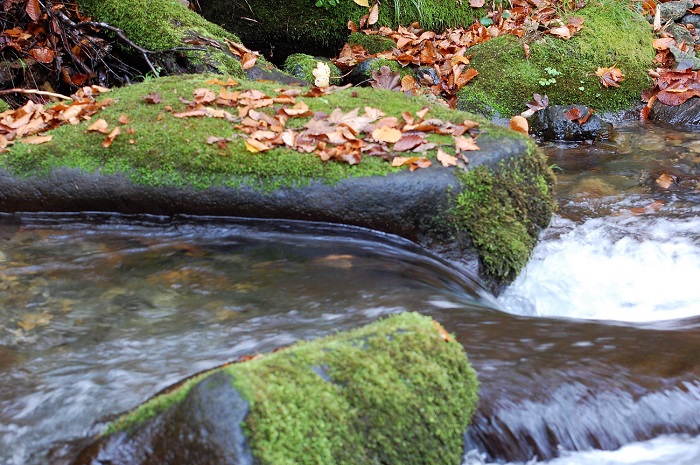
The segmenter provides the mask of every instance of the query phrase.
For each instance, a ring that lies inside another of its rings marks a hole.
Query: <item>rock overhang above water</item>
[[[435,158],[436,149],[425,152],[434,165],[410,173],[405,167],[395,167],[378,157],[365,156],[356,166],[334,161],[322,162],[317,155],[279,147],[258,154],[248,151],[239,130],[227,118],[175,117],[193,98],[194,89],[208,88],[218,93],[227,78],[195,75],[163,78],[124,88],[105,95],[115,101],[89,121],[52,129],[53,141],[40,145],[16,144],[0,157],[2,194],[0,204],[1,211],[106,211],[171,215],[181,213],[192,214],[297,219],[356,225],[403,236],[476,270],[480,267],[482,276],[495,289],[512,279],[526,260],[540,230],[547,225],[552,211],[551,188],[554,180],[542,154],[528,138],[470,115],[398,93],[371,89],[348,89],[311,98],[297,97],[315,111],[330,113],[336,107],[347,113],[355,108],[373,107],[400,119],[405,112],[415,115],[427,106],[429,118],[457,123],[472,119],[479,124],[475,140],[481,150],[469,151],[467,169],[441,166]],[[101,146],[106,135],[86,129],[98,118],[104,118],[109,128],[120,127],[122,132],[108,148]],[[251,90],[276,96],[282,84],[242,82],[228,91]],[[466,185],[481,187],[478,200],[462,203]],[[477,229],[467,219],[471,211],[473,219],[486,215],[494,227]],[[501,225],[507,230],[515,224],[518,232],[503,244],[496,240]],[[436,143],[455,148],[451,136],[430,136]],[[513,265],[492,267],[486,264],[501,261]],[[209,137],[216,137],[224,143],[206,143]],[[158,95],[157,103],[149,103],[148,95]],[[477,215],[475,206],[489,207]],[[223,108],[236,116],[237,108]],[[288,127],[303,125],[290,120]],[[517,261],[511,258],[517,249]]]

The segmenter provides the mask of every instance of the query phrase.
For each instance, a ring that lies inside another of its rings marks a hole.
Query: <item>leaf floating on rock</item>
[[[510,120],[510,128],[525,135],[529,135],[529,127],[527,119],[521,115],[514,115]]]
[[[575,107],[573,107],[566,112],[565,111],[564,116],[567,120],[572,121],[577,120],[581,118],[581,113],[579,109]]]
[[[437,159],[442,165],[446,167],[453,166],[457,166],[457,158],[445,152],[441,149],[438,149],[437,154]]]

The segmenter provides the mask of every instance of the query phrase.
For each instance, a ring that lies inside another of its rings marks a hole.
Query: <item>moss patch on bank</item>
[[[188,47],[188,38],[199,44],[198,37],[216,41],[223,45],[222,50],[212,47],[206,47],[207,51],[195,51],[179,52],[195,65],[197,71],[215,71],[243,77],[244,73],[239,60],[235,59],[231,54],[225,51],[224,38],[240,44],[240,39],[219,26],[206,21],[203,17],[188,9],[177,0],[150,0],[145,2],[138,0],[78,0],[78,4],[82,11],[99,21],[105,22],[124,31],[128,38],[142,47],[152,51],[157,51],[180,47]],[[166,69],[171,68],[175,71],[179,65],[175,63],[178,59],[174,54],[152,55],[148,58]]]
[[[554,207],[552,196],[554,176],[540,150],[533,150],[528,156],[508,163],[501,162],[495,170],[483,166],[459,175],[463,189],[455,198],[452,209],[457,229],[467,231],[479,257],[483,276],[495,280],[497,285],[509,282],[514,279],[527,262],[541,230],[549,224]]]
[[[375,157],[365,157],[361,163],[353,166],[338,162],[323,162],[315,155],[279,148],[263,153],[252,153],[246,150],[242,137],[234,139],[223,148],[205,142],[209,136],[228,137],[239,133],[230,122],[219,118],[175,118],[171,113],[187,109],[181,99],[190,100],[194,88],[207,87],[219,93],[220,85],[204,83],[209,79],[226,77],[210,75],[193,75],[162,78],[118,89],[104,95],[116,101],[90,120],[74,126],[66,125],[48,132],[54,136],[52,141],[41,145],[16,144],[0,156],[0,166],[19,176],[47,175],[57,167],[75,168],[90,173],[98,172],[107,175],[124,173],[135,183],[149,185],[206,188],[217,186],[235,187],[245,185],[266,190],[282,187],[301,186],[317,181],[332,185],[345,178],[381,175],[405,169],[391,167],[390,163]],[[425,100],[408,98],[401,93],[357,87],[316,98],[299,97],[313,110],[330,113],[335,107],[345,111],[369,106],[381,109],[389,115],[399,117],[404,110],[414,113],[430,103]],[[109,148],[102,148],[103,134],[87,131],[87,127],[98,117],[104,118],[111,128],[121,126],[122,133]],[[474,116],[433,104],[429,116],[459,122]],[[258,89],[274,96],[280,85],[241,81],[239,89]],[[483,123],[484,129],[495,136],[513,137],[514,133]],[[159,104],[149,104],[141,97],[156,92],[164,101]],[[118,122],[121,115],[127,115],[131,122],[122,125]],[[302,124],[304,120],[290,120],[287,125]]]
[[[480,74],[459,92],[458,108],[479,113],[491,117],[497,112],[502,116],[509,117],[526,109],[525,103],[531,101],[534,93],[549,95],[550,104],[583,104],[593,108],[599,113],[623,110],[639,100],[641,91],[649,86],[648,69],[654,56],[651,27],[630,1],[588,0],[585,8],[569,14],[585,18],[583,29],[568,41],[546,35],[530,44],[530,58],[526,58],[522,40],[512,36],[502,36],[469,49],[472,56],[471,64]],[[605,88],[595,74],[598,67],[619,67],[626,76],[618,88]]]
[[[430,318],[414,313],[406,313],[386,318],[368,326],[309,342],[301,342],[291,347],[265,356],[260,359],[220,368],[233,376],[235,388],[250,402],[250,410],[244,425],[254,455],[260,464],[308,464],[329,463],[350,465],[380,463],[423,464],[457,464],[461,462],[464,433],[473,414],[477,400],[478,382],[462,346],[451,338],[444,339],[437,324]],[[108,433],[137,426],[174,403],[181,401],[198,380],[192,380],[173,392],[155,398],[113,424]]]

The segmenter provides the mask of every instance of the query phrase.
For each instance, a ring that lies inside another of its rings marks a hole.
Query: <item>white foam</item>
[[[642,322],[684,318],[700,314],[700,217],[677,219],[629,216],[589,219],[580,225],[556,216],[549,237],[545,236],[535,249],[532,258],[521,274],[498,300],[505,310],[515,314]]]

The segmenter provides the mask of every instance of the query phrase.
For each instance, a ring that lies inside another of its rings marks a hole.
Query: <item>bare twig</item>
[[[71,97],[67,96],[53,92],[43,91],[36,89],[28,89],[14,88],[12,89],[0,90],[0,95],[3,95],[13,93],[34,94],[52,97],[58,98],[66,100],[75,100]]]

